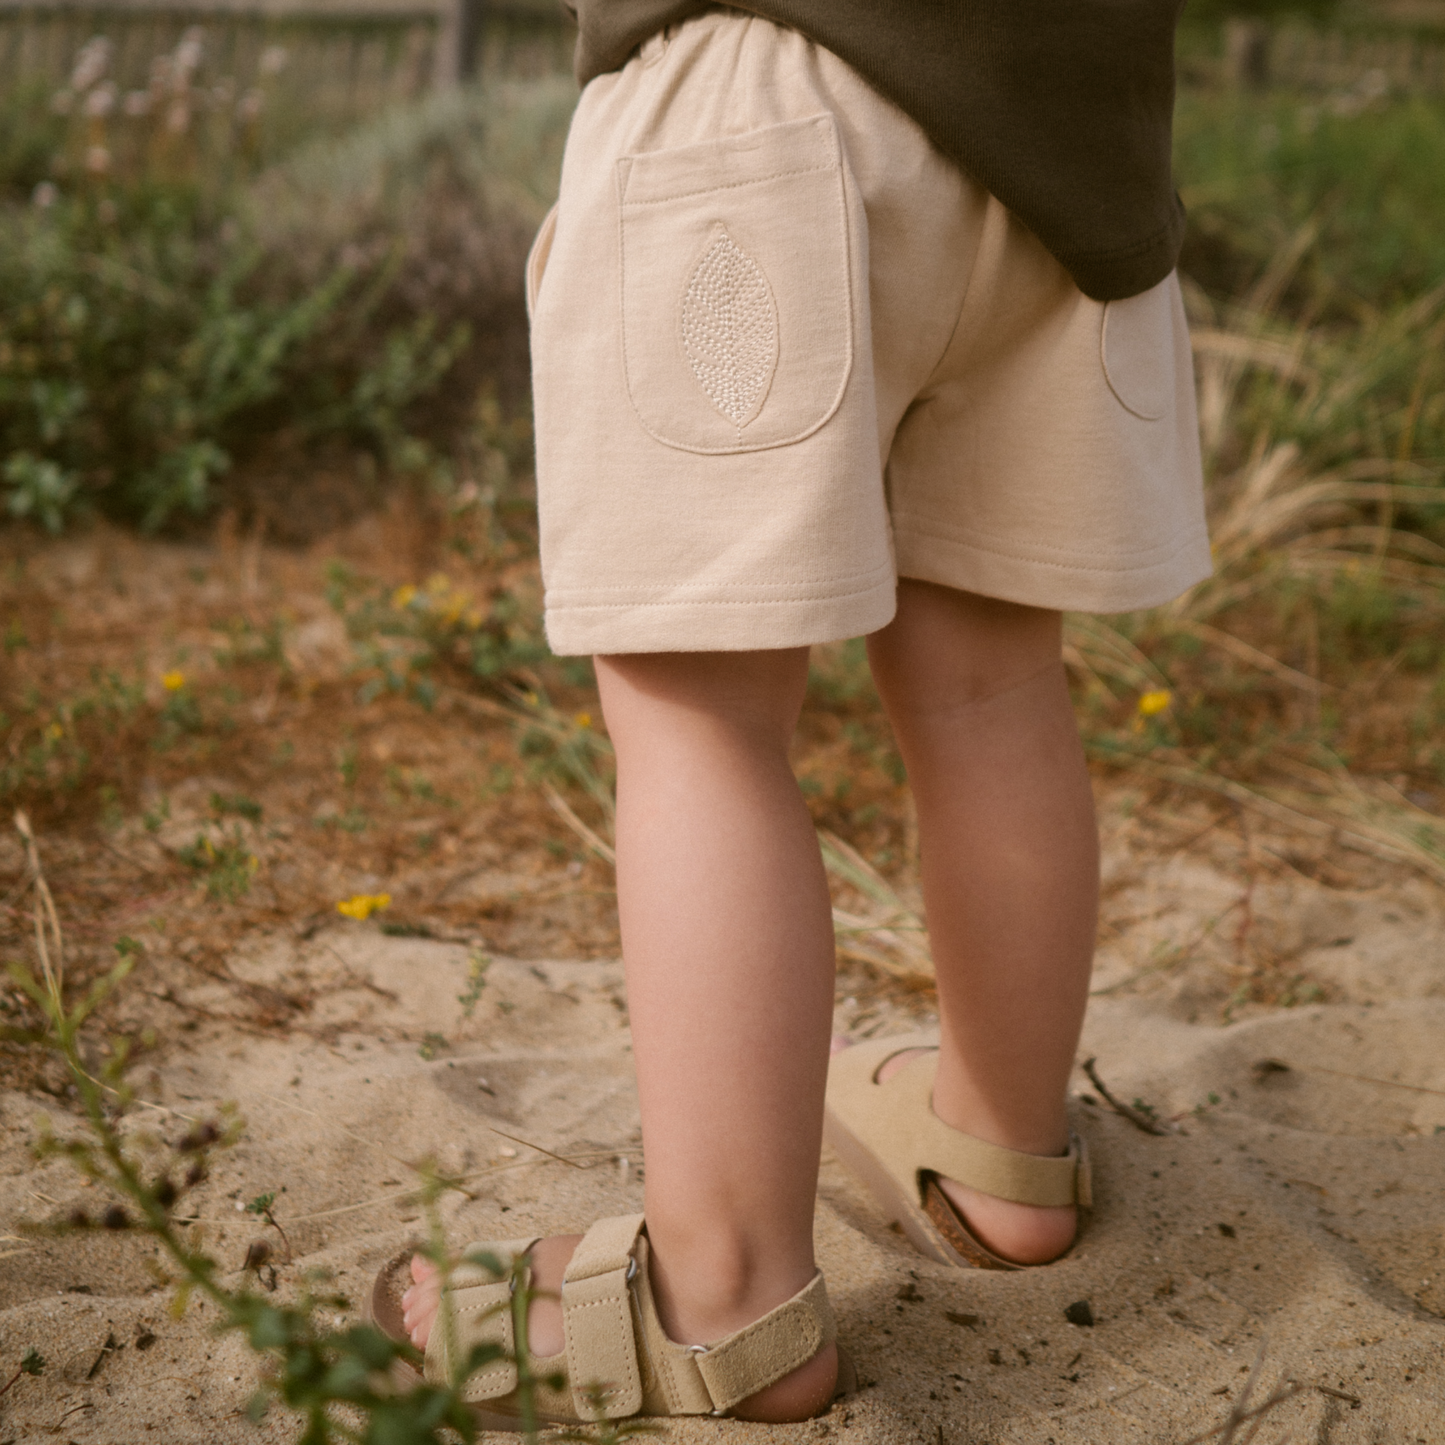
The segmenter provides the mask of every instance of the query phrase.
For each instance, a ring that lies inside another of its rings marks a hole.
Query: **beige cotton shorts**
[[[918,126],[829,51],[774,23],[719,8],[655,37],[620,71],[594,79],[583,91],[567,141],[559,200],[529,259],[539,506],[548,639],[556,654],[784,648],[868,633],[891,620],[900,575],[1046,608],[1106,612],[1140,609],[1172,598],[1209,573],[1190,346],[1176,277],[1124,302],[1090,301],[1027,229],[932,146]]]

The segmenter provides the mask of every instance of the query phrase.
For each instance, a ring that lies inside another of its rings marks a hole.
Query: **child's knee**
[[[895,621],[869,639],[870,660],[879,690],[891,711],[922,709],[929,711],[987,701],[1059,666],[1062,654],[1062,619],[1060,613],[909,579],[900,579]]]
[[[633,654],[596,657],[595,662],[603,709],[614,743],[624,747],[631,739],[644,743],[661,728],[674,738],[691,724],[713,732],[724,729],[758,745],[787,748],[801,708],[807,680],[808,648],[773,651]]]

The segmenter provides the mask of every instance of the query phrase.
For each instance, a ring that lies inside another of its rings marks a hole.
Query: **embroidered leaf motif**
[[[699,384],[715,408],[740,430],[758,414],[776,371],[778,350],[777,313],[769,282],[756,262],[738,247],[722,227],[690,278],[682,299],[681,331],[685,352]]]

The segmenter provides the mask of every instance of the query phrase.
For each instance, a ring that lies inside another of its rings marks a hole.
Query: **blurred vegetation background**
[[[309,544],[398,495],[429,516],[448,571],[407,577],[335,567],[324,585],[351,638],[359,708],[386,694],[426,705],[450,688],[514,709],[527,757],[549,761],[577,825],[606,840],[606,748],[594,744],[589,670],[549,659],[539,633],[521,262],[554,190],[575,90],[567,70],[570,34],[549,0],[472,1],[456,12],[358,0],[355,11],[0,8],[0,508],[14,543],[0,709],[0,794],[57,817],[111,814],[146,771],[106,764],[117,738],[205,732],[202,702],[184,727],[172,716],[193,691],[60,682],[36,651],[44,624],[25,613],[23,561],[46,537],[111,526],[197,540],[224,525],[284,546]],[[1095,764],[1159,788],[1186,788],[1445,877],[1445,586],[1445,0],[1189,0],[1180,34],[1175,171],[1192,220],[1181,266],[1194,334],[1217,575],[1171,605],[1132,617],[1070,619],[1067,654]],[[901,769],[855,642],[818,650],[812,699],[821,764],[800,766],[816,819],[883,867],[907,856]],[[275,687],[292,688],[280,615],[246,622],[246,667],[276,669]]]

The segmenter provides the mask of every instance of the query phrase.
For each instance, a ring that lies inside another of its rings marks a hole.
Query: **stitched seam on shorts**
[[[816,577],[784,582],[732,582],[660,584],[603,584],[584,586],[554,586],[549,592],[577,592],[587,594],[611,592],[635,592],[646,589],[671,592],[679,587],[696,586],[699,590],[712,591],[755,589],[793,589],[835,586],[859,583],[864,590],[873,583],[866,580],[872,578],[881,579],[891,575],[891,567],[885,564],[861,573],[849,574],[839,577]]]
[[[983,233],[981,228],[979,236],[979,246],[975,247],[974,257],[953,324],[947,340],[934,365],[927,375],[894,431],[895,439],[905,419],[915,406],[928,403],[936,393],[935,383],[952,353],[955,342],[963,325],[964,317],[978,274],[978,252],[981,248]]]
[[[767,175],[717,186],[709,186],[645,200],[628,200],[624,197],[620,202],[624,209],[664,204],[697,196],[738,189],[753,185],[762,184],[772,180],[801,175],[827,173],[838,169],[837,165],[823,165],[771,173]]]
[[[844,593],[820,593],[815,595],[845,595],[865,591],[892,578],[892,564],[885,563],[864,572],[835,577],[817,577],[785,582],[738,582],[646,584],[555,585],[547,589],[548,596],[579,594],[584,596],[610,592],[636,594],[640,592],[671,593],[690,586],[706,592],[771,589],[777,590],[840,587],[847,589]]]
[[[942,543],[1033,565],[1080,572],[1133,572],[1148,571],[1168,564],[1195,543],[1208,540],[1207,532],[1194,532],[1176,544],[1168,554],[1154,561],[1139,564],[1117,563],[1113,565],[1091,564],[1082,561],[1066,562],[1008,550],[1000,546],[988,546],[948,533],[944,527],[934,523],[932,530],[914,529],[913,534],[925,540]],[[910,530],[900,524],[900,517],[895,515],[895,537]]]
[[[571,603],[547,606],[548,613],[597,612],[675,607],[704,607],[713,608],[762,607],[783,608],[815,603],[832,603],[863,596],[880,589],[876,586],[847,593],[832,594],[824,596],[783,599],[676,599],[644,599],[633,602],[617,602],[590,604]]]
[[[1007,553],[1009,539],[982,529],[960,526],[942,518],[931,518],[923,514],[905,510],[897,510],[893,515],[895,531],[901,523],[911,522],[921,535],[936,536],[943,540],[956,541],[964,545],[978,545],[981,550],[997,550]],[[1033,544],[1041,550],[1066,555],[1075,555],[1069,549],[1048,544]],[[1146,554],[1168,544],[1160,543],[1156,548],[1141,548],[1131,552],[1112,555],[1130,556]],[[985,539],[976,544],[971,540],[975,537]],[[988,543],[996,544],[992,549]]]

